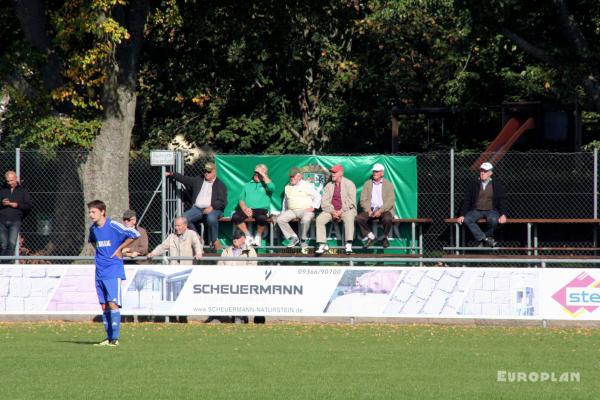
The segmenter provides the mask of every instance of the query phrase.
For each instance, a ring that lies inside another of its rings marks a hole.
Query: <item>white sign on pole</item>
[[[150,153],[150,162],[151,166],[171,166],[175,165],[175,152],[170,150],[152,150]]]

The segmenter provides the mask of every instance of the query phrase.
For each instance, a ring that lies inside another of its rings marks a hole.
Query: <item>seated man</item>
[[[302,253],[307,252],[308,248],[308,233],[315,211],[319,206],[319,197],[313,185],[303,180],[301,172],[299,168],[294,167],[289,170],[289,183],[285,186],[282,210],[281,214],[277,217],[277,223],[286,239],[289,240],[288,247],[293,247],[301,242]],[[289,222],[296,218],[300,218],[299,231],[300,229],[300,239],[291,227]]]
[[[384,179],[384,166],[379,163],[375,163],[372,169],[372,178],[367,181],[363,186],[360,200],[360,204],[363,211],[356,217],[356,221],[360,228],[363,236],[363,247],[367,248],[372,245],[376,238],[368,224],[375,220],[380,220],[383,226],[384,230],[382,241],[382,246],[385,248],[389,247],[389,236],[393,223],[393,217],[395,206],[395,197],[394,188],[389,180]]]
[[[123,223],[127,228],[131,228],[137,230],[140,234],[140,238],[132,243],[130,246],[123,249],[122,250],[123,255],[127,257],[133,257],[144,256],[148,254],[148,236],[147,231],[143,228],[137,226],[137,216],[135,211],[130,209],[125,211],[123,215]],[[137,264],[144,264],[144,261],[138,260],[140,261],[136,261]],[[125,263],[131,263],[131,261],[125,261]]]
[[[481,164],[479,171],[479,179],[472,182],[466,192],[460,215],[456,220],[460,225],[464,222],[474,236],[475,240],[479,242],[479,247],[492,247],[496,245],[493,235],[498,223],[503,225],[506,221],[505,200],[505,191],[501,181],[496,178],[492,179],[493,169],[493,165],[487,161]],[[481,218],[486,219],[487,227],[485,233],[481,230],[476,221]]]
[[[257,265],[257,261],[243,260],[243,258],[253,258],[257,257],[257,254],[253,247],[246,245],[246,234],[240,230],[236,230],[233,234],[232,239],[232,246],[226,247],[221,254],[221,257],[237,257],[241,258],[240,261],[219,261],[216,265],[232,265],[236,266],[245,265]],[[242,316],[226,317],[210,316],[206,322],[216,322],[217,320],[223,322],[248,323],[248,316]],[[254,319],[254,323],[265,323],[265,317],[257,316]]]
[[[356,205],[356,187],[354,183],[348,179],[343,177],[344,171],[343,167],[339,164],[334,166],[330,169],[331,175],[331,181],[325,185],[321,205],[322,211],[316,220],[317,243],[320,244],[314,254],[319,255],[330,249],[326,242],[326,224],[332,220],[335,222],[343,221],[344,225],[345,239],[345,250],[346,254],[352,254],[352,243],[354,235],[354,228],[355,218],[357,214]]]
[[[225,186],[217,177],[216,165],[210,161],[204,164],[204,172],[202,177],[191,177],[183,175],[177,173],[167,172],[166,175],[185,185],[187,189],[192,191],[192,196],[193,206],[183,213],[189,223],[189,228],[195,231],[195,222],[207,222],[208,240],[211,246],[218,250],[222,247],[218,239],[219,224],[218,220],[222,216],[227,203],[227,190]]]
[[[184,217],[175,217],[174,228],[175,232],[170,234],[163,243],[159,244],[153,251],[148,254],[148,259],[151,259],[168,251],[170,257],[193,257],[197,260],[202,259],[203,250],[202,241],[196,232],[188,228],[188,220]],[[193,264],[193,260],[176,260],[172,259],[169,264],[176,265],[186,265]]]
[[[265,164],[259,164],[255,167],[252,180],[244,186],[239,196],[239,209],[233,214],[231,219],[233,224],[246,235],[246,244],[251,245],[260,246],[263,234],[268,222],[268,217],[271,201],[271,197],[275,189],[275,185],[268,176],[268,170]],[[244,219],[253,217],[258,225],[255,236],[253,239],[246,224]]]

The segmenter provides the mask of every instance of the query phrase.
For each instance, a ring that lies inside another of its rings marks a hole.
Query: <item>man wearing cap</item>
[[[360,229],[363,236],[363,247],[367,248],[374,243],[376,237],[369,225],[372,221],[379,220],[383,227],[384,231],[381,245],[385,248],[389,247],[389,236],[393,223],[393,217],[395,209],[395,197],[394,188],[389,180],[384,179],[384,165],[377,163],[372,166],[372,178],[366,181],[363,187],[360,199],[360,204],[363,211],[356,217],[356,221]]]
[[[137,216],[134,210],[129,209],[124,212],[123,217],[123,223],[127,228],[131,228],[137,230],[140,234],[139,239],[135,241],[128,247],[122,249],[123,255],[127,257],[133,257],[144,256],[148,254],[148,236],[147,231],[143,228],[137,226]],[[138,261],[137,264],[142,264],[144,261]]]
[[[357,213],[356,200],[356,187],[354,183],[343,176],[344,170],[342,166],[338,164],[330,168],[331,176],[331,181],[325,185],[321,205],[322,211],[316,220],[316,230],[318,247],[314,254],[320,255],[329,250],[329,247],[326,242],[326,224],[331,221],[343,221],[344,225],[345,245],[345,250],[346,254],[352,254],[352,243],[354,236],[354,224]]]
[[[307,182],[302,179],[302,174],[299,168],[294,167],[289,170],[289,183],[285,186],[282,210],[281,214],[277,217],[277,223],[286,239],[289,240],[288,247],[293,247],[300,243],[298,236],[290,226],[290,221],[296,218],[300,219],[299,229],[301,241],[301,249],[304,254],[308,249],[308,233],[310,224],[314,217],[314,212],[319,206],[319,197],[313,185]]]
[[[192,193],[193,206],[184,213],[189,225],[189,228],[195,231],[195,223],[206,221],[208,234],[208,241],[216,250],[220,250],[222,247],[218,239],[219,226],[218,219],[223,216],[224,210],[227,204],[227,190],[225,186],[216,176],[216,168],[215,164],[211,162],[206,162],[204,166],[203,176],[192,177],[167,171],[166,175],[185,185]]]
[[[275,185],[268,176],[268,169],[266,165],[262,164],[258,164],[254,169],[252,180],[244,186],[238,198],[239,204],[238,210],[233,214],[231,219],[233,224],[247,236],[245,240],[248,245],[260,246],[264,230],[266,229],[271,202],[271,197],[275,189]],[[258,226],[253,239],[245,222],[245,218],[254,218]]]
[[[474,236],[475,240],[479,242],[479,246],[493,247],[496,243],[493,237],[494,231],[498,224],[503,224],[506,222],[505,193],[502,183],[497,179],[492,179],[493,169],[493,165],[487,161],[481,164],[479,171],[479,179],[472,182],[465,193],[465,198],[457,221],[460,225],[464,222]],[[482,218],[486,219],[487,227],[484,233],[476,222]]]

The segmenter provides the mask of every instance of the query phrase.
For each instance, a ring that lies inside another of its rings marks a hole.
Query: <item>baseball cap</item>
[[[123,214],[123,219],[127,219],[136,218],[136,213],[134,210],[128,209]]]
[[[214,163],[212,162],[206,162],[204,165],[204,171],[207,172],[212,172],[216,167]]]
[[[481,164],[480,169],[487,171],[491,171],[493,169],[493,165],[492,164],[488,162],[485,162]]]
[[[342,171],[344,171],[344,169],[340,164],[336,164],[330,168],[330,172],[335,173]]]
[[[289,171],[288,176],[292,177],[293,176],[297,175],[297,174],[301,173],[300,169],[296,167],[292,167]]]
[[[384,171],[384,166],[380,163],[375,163],[372,168],[372,171]]]

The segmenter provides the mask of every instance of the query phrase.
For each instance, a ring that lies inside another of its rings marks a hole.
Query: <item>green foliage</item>
[[[95,137],[101,126],[101,120],[80,120],[64,116],[48,116],[37,120],[30,128],[29,133],[21,144],[26,148],[32,148],[51,149],[62,148],[91,149]]]

